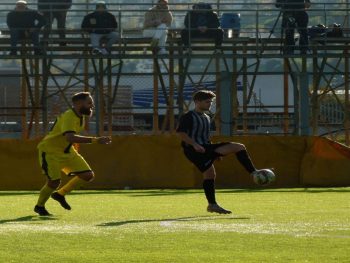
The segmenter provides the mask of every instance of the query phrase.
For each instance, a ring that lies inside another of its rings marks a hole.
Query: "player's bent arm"
[[[66,140],[70,143],[93,143],[106,144],[110,144],[111,142],[111,138],[106,136],[102,137],[96,137],[84,136],[78,135],[72,132],[65,134]]]
[[[187,144],[192,145],[194,149],[198,152],[204,153],[205,151],[205,150],[202,146],[198,144],[184,132],[177,132],[177,133],[180,137],[182,141],[183,141]]]
[[[181,140],[185,142],[186,144],[194,146],[194,144],[196,144],[194,140],[188,136],[185,132],[178,132],[176,133],[180,136]]]

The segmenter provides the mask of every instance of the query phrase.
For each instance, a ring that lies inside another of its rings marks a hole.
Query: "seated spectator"
[[[93,48],[92,53],[96,55],[101,54],[105,55],[110,53],[112,45],[117,42],[118,38],[118,34],[116,30],[118,26],[116,19],[114,15],[107,11],[106,3],[100,0],[96,5],[96,11],[85,16],[82,23],[82,29],[90,33],[91,43]],[[107,43],[105,48],[102,47],[100,42],[103,38],[107,39]]]
[[[26,38],[30,38],[33,44],[34,48],[34,55],[41,55],[42,51],[39,44],[39,33],[40,29],[46,24],[45,18],[38,12],[34,10],[30,10],[27,6],[27,2],[22,0],[16,2],[16,6],[15,9],[7,14],[7,25],[10,29],[11,43],[11,50],[10,55],[17,55],[17,45],[19,41]]]
[[[182,41],[186,49],[187,47],[188,49],[191,38],[210,38],[214,39],[216,48],[220,47],[223,41],[224,31],[220,28],[220,24],[217,13],[213,11],[210,5],[205,3],[198,3],[193,5],[192,10],[187,13],[184,22],[186,28],[182,30],[181,35]]]
[[[57,23],[57,27],[59,30],[59,36],[61,39],[65,39],[66,18],[68,10],[71,8],[72,4],[72,0],[38,0],[38,10],[43,14],[47,21],[47,23],[45,27],[44,38],[48,38],[52,28],[53,21],[56,19]],[[65,46],[67,42],[62,41],[59,46]]]
[[[168,4],[168,0],[159,0],[156,6],[148,10],[145,14],[144,26],[143,35],[145,37],[152,37],[151,46],[154,50],[158,48],[158,54],[166,54],[166,50],[165,48],[167,37],[168,30],[167,29],[171,24],[173,19],[172,14],[169,10]]]

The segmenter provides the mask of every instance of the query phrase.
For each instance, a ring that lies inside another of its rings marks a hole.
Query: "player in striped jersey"
[[[203,183],[203,187],[208,203],[207,211],[223,214],[229,214],[232,212],[219,206],[216,201],[215,194],[215,182],[216,172],[213,164],[215,160],[224,156],[232,154],[235,154],[238,160],[248,172],[248,173],[253,174],[256,170],[244,145],[239,143],[232,142],[218,143],[212,144],[210,141],[210,118],[205,112],[209,111],[213,100],[216,96],[213,92],[205,90],[200,90],[194,94],[193,98],[195,105],[195,109],[188,112],[181,117],[178,125],[177,132],[181,138],[184,153],[188,160],[192,162],[202,173],[204,178]]]

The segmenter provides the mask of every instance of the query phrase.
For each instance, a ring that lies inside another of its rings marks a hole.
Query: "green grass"
[[[48,202],[47,209],[56,216],[47,218],[35,216],[32,209],[37,197],[37,192],[0,192],[0,262],[36,262],[85,262],[233,262],[350,262],[350,188],[319,188],[315,189],[234,190],[218,190],[217,198],[222,206],[233,210],[233,215],[215,215],[206,213],[204,196],[200,190],[79,191],[69,196],[68,200],[73,207],[72,211],[65,211],[52,200]]]

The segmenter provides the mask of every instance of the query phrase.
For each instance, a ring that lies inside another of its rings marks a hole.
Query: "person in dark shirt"
[[[85,16],[82,23],[82,29],[90,33],[91,42],[93,49],[93,54],[108,54],[113,44],[117,42],[118,38],[118,34],[116,30],[118,26],[116,19],[114,15],[107,11],[106,3],[100,0],[96,5],[96,11]],[[106,48],[102,48],[100,42],[102,38],[106,38],[108,41],[106,45]]]
[[[53,22],[56,18],[57,23],[57,27],[59,30],[59,36],[61,39],[65,39],[66,18],[68,10],[71,8],[72,4],[72,0],[38,0],[38,10],[43,14],[47,21],[47,25],[46,25],[44,34],[44,38],[48,38],[51,30]],[[67,42],[64,41],[60,42],[60,46],[65,46]]]
[[[210,118],[205,112],[209,110],[215,95],[213,92],[206,90],[200,90],[194,94],[193,98],[195,105],[195,109],[188,112],[181,117],[177,128],[177,132],[181,138],[184,153],[188,160],[192,162],[202,173],[204,178],[203,183],[203,187],[208,203],[207,211],[223,214],[229,214],[231,211],[224,209],[217,204],[215,196],[215,182],[216,172],[213,164],[216,159],[232,154],[236,154],[237,159],[252,176],[258,171],[253,164],[247,151],[243,144],[232,142],[218,143],[212,144],[210,141]]]
[[[282,23],[282,27],[285,32],[286,41],[286,45],[284,48],[284,53],[289,55],[294,54],[295,44],[294,32],[296,28],[299,33],[300,37],[299,44],[300,54],[307,54],[308,48],[308,34],[307,30],[309,17],[306,11],[311,5],[310,0],[277,0],[276,7],[280,8],[283,13]]]
[[[190,38],[209,38],[214,39],[216,48],[220,47],[223,41],[224,31],[220,27],[220,22],[216,13],[212,10],[210,5],[203,3],[198,3],[192,6],[192,10],[186,14],[184,23],[186,28],[182,30],[181,34],[181,38],[185,48],[189,48]]]
[[[11,44],[11,50],[10,55],[17,55],[17,45],[19,41],[25,38],[30,38],[34,47],[34,52],[37,56],[42,54],[39,44],[39,32],[42,27],[46,24],[45,18],[38,12],[34,10],[30,10],[27,6],[27,2],[22,0],[16,2],[15,10],[9,12],[7,16],[7,24],[10,30]]]

